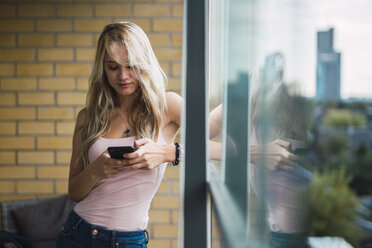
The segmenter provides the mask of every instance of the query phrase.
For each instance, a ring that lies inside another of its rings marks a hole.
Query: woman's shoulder
[[[168,91],[165,94],[166,100],[168,104],[168,101],[181,100],[182,100],[182,97],[178,94],[176,92]]]
[[[181,106],[183,102],[183,98],[178,94],[175,92],[174,92],[169,91],[165,93],[166,104],[167,108],[177,107],[177,108]]]
[[[171,112],[175,110],[177,110],[182,106],[183,102],[183,101],[182,97],[178,94],[174,92],[166,92],[165,96],[166,102],[166,110]]]
[[[181,109],[183,104],[183,100],[181,96],[178,94],[174,92],[166,92],[165,96],[166,100],[166,106],[165,111],[166,123],[170,122],[174,122],[179,123],[181,113]]]
[[[76,123],[76,127],[81,127],[86,123],[87,115],[87,110],[88,109],[84,108],[80,110],[77,116]]]

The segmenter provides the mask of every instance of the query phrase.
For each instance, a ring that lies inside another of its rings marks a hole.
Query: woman
[[[279,166],[268,166],[269,170],[263,171],[259,165],[265,163],[270,160],[270,156],[265,154],[261,160],[253,161],[250,170],[251,185],[259,199],[263,200],[267,208],[268,222],[270,228],[269,247],[274,248],[301,248],[306,247],[309,216],[308,210],[310,202],[308,201],[309,189],[309,185],[312,179],[312,174],[298,163],[300,159],[289,161]],[[267,87],[263,82],[253,94],[252,99],[251,117],[252,122],[251,139],[251,145],[257,146],[277,140],[284,140],[290,144],[290,151],[295,152],[306,147],[308,133],[311,127],[311,107],[310,103],[306,98],[291,92],[291,88],[282,82],[280,82],[274,87]]]
[[[180,126],[180,112],[182,100],[178,94],[165,92],[166,77],[157,60],[146,35],[140,27],[130,22],[122,22],[107,25],[99,37],[93,70],[91,75],[86,107],[79,112],[73,138],[73,147],[69,177],[69,197],[78,203],[62,228],[57,243],[57,247],[147,247],[148,237],[146,229],[150,204],[159,186],[164,174],[167,162],[179,162],[176,153],[178,148],[173,142]],[[111,146],[133,146],[136,151],[124,155],[124,159],[112,159],[106,149]]]

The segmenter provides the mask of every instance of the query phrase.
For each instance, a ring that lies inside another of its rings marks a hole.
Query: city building
[[[316,100],[324,102],[327,101],[341,101],[340,89],[341,73],[340,75],[341,57],[341,53],[335,51],[333,47],[334,43],[334,30],[335,29],[331,28],[327,31],[319,31],[317,34],[317,57],[316,80]]]

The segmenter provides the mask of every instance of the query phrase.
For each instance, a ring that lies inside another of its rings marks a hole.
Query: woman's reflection
[[[278,247],[295,248],[306,247],[306,234],[308,226],[308,187],[312,177],[311,173],[298,164],[299,159],[295,158],[284,160],[280,163],[273,163],[273,158],[271,154],[271,144],[287,142],[285,145],[289,144],[289,152],[294,153],[304,149],[307,142],[308,131],[311,125],[309,107],[309,103],[305,98],[290,92],[290,87],[280,82],[269,86],[263,83],[253,92],[251,106],[251,117],[252,121],[251,140],[251,145],[256,146],[266,146],[266,150],[260,158],[253,159],[250,172],[251,178],[251,184],[258,198],[262,200],[267,207],[268,222],[271,232],[269,242],[269,247]],[[265,163],[266,167],[261,166]]]

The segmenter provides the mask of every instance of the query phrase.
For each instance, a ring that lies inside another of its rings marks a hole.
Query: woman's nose
[[[119,70],[119,74],[120,72],[119,76],[121,79],[125,79],[129,77],[130,75],[130,70],[125,66],[121,66]]]

